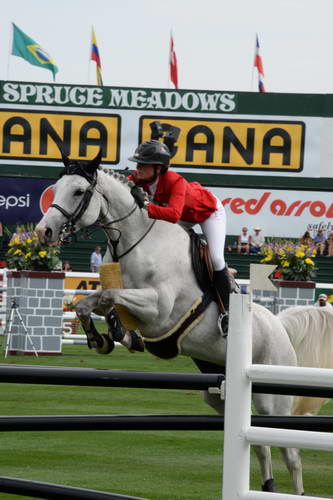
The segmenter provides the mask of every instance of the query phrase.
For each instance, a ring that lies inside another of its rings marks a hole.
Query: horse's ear
[[[100,164],[102,156],[103,150],[102,152],[102,148],[101,147],[97,155],[94,159],[90,161],[86,167],[86,170],[92,172],[96,170]]]
[[[57,143],[58,148],[61,154],[63,163],[64,163],[65,167],[68,167],[70,161],[67,155],[66,155],[62,146],[60,143]]]
[[[88,163],[85,167],[85,171],[89,173],[90,175],[94,174],[99,166],[99,165],[101,162],[103,151],[101,147],[96,157]]]

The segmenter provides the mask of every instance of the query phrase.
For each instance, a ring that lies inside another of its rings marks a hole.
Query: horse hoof
[[[133,330],[129,330],[128,333],[130,334],[131,338],[131,343],[130,352],[134,352],[136,351],[143,352],[145,348],[144,345],[144,343],[141,336],[136,332]]]
[[[114,348],[115,344],[111,338],[107,335],[106,334],[102,334],[101,337],[103,340],[103,345],[96,347],[96,351],[100,354],[108,354],[112,352]]]
[[[266,480],[264,484],[262,486],[262,491],[271,492],[277,492],[275,485],[274,480],[273,478]]]

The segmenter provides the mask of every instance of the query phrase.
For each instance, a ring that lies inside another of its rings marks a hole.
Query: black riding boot
[[[221,313],[218,319],[218,325],[221,332],[225,337],[228,331],[228,317],[229,303],[231,290],[231,286],[230,279],[227,266],[222,270],[213,272],[213,282],[218,293],[223,303],[226,312],[225,314]]]

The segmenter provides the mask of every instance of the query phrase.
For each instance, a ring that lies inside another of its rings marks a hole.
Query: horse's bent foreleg
[[[153,322],[157,319],[159,311],[158,310],[158,293],[153,288],[145,288],[141,289],[110,289],[102,291],[99,301],[99,306],[102,308],[109,308],[116,304],[122,305],[126,307],[130,313],[134,315],[140,322],[148,324]]]
[[[93,320],[91,318],[91,312],[95,311],[98,315],[104,313],[98,309],[99,303],[100,291],[99,291],[92,295],[80,300],[76,305],[75,309],[78,317],[79,318],[87,338],[87,343],[89,348],[96,348],[97,352],[104,354],[110,353],[114,347],[114,342],[109,336],[100,334],[95,327]]]
[[[128,330],[124,328],[119,318],[116,310],[113,308],[105,315],[105,319],[108,326],[108,332],[110,337],[115,341],[120,343],[124,346],[131,351],[137,351],[144,352],[144,343],[142,339],[140,334],[133,330]]]
[[[300,451],[295,448],[280,448],[283,458],[292,477],[294,487],[294,491],[296,495],[304,495],[303,479],[302,472],[302,465],[300,457]]]

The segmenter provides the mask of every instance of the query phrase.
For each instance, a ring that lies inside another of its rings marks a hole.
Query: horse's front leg
[[[102,316],[104,313],[99,304],[101,292],[100,290],[95,293],[78,301],[75,308],[76,313],[81,323],[87,338],[87,344],[89,348],[96,348],[97,352],[104,354],[110,353],[114,347],[114,342],[112,338],[103,334],[101,335],[97,330],[91,317],[91,313],[94,312]]]
[[[148,288],[143,289],[109,289],[102,292],[99,302],[99,306],[109,311],[105,316],[109,327],[109,333],[111,333],[114,340],[119,342],[132,352],[144,350],[144,343],[140,334],[134,330],[128,330],[123,327],[118,317],[117,312],[114,307],[116,305],[122,305],[137,319],[141,329],[147,324],[153,324],[158,315],[158,294],[154,289]]]

